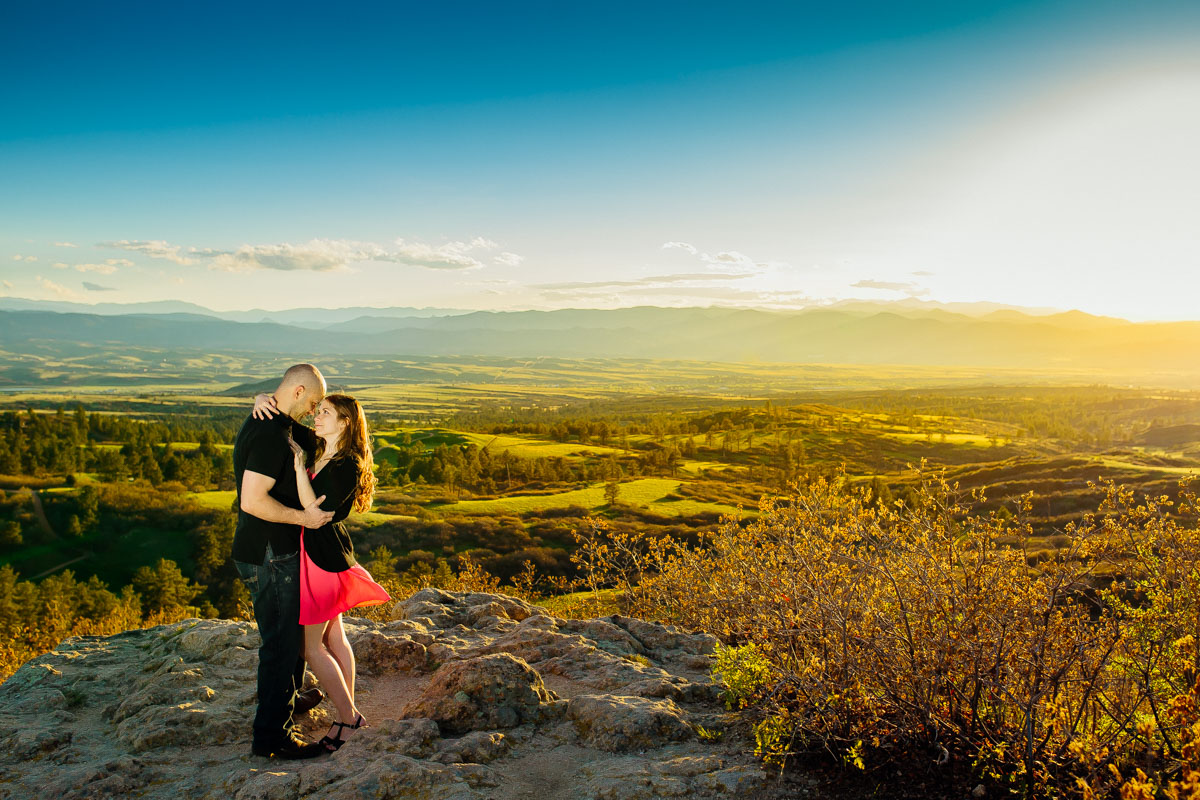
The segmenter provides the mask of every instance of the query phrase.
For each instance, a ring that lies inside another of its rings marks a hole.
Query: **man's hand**
[[[305,509],[304,508],[302,526],[309,530],[320,528],[331,521],[334,515],[332,511],[328,512],[324,511],[320,508],[320,504],[327,498],[323,494],[309,507]]]
[[[241,510],[266,521],[297,525],[302,525],[307,528],[318,528],[332,520],[333,512],[322,511],[318,506],[326,497],[321,495],[309,508],[303,510],[286,507],[268,494],[275,483],[275,479],[247,469],[243,474],[241,493]]]

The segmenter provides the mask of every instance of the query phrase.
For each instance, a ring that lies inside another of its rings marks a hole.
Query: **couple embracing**
[[[391,598],[354,559],[353,548],[342,522],[352,509],[361,513],[370,507],[375,485],[367,426],[361,406],[352,396],[326,393],[326,383],[320,371],[310,363],[289,367],[274,394],[257,396],[254,411],[239,431],[233,456],[238,492],[238,518],[232,550],[233,561],[250,593],[261,638],[257,678],[258,706],[253,725],[253,754],[292,759],[313,757],[338,749],[365,721],[354,702],[355,660],[342,624],[342,612],[354,607],[384,603]],[[324,698],[320,689],[301,691],[306,661],[335,706],[338,718],[319,742],[309,742],[297,733],[292,719],[316,706]],[[311,414],[314,421],[311,429],[299,421]]]

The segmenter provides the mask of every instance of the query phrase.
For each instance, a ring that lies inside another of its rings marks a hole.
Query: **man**
[[[299,621],[299,535],[301,526],[316,529],[332,519],[333,512],[320,511],[321,497],[311,509],[304,509],[297,496],[293,454],[288,443],[289,435],[310,452],[315,445],[315,434],[297,421],[313,412],[325,395],[326,383],[318,368],[310,364],[298,364],[288,369],[273,396],[280,413],[269,419],[247,418],[235,442],[233,460],[238,490],[239,511],[232,551],[234,563],[250,592],[261,639],[257,677],[258,706],[253,725],[253,754],[262,756],[293,759],[314,757],[326,751],[319,743],[306,742],[293,728],[292,715],[295,710],[306,710],[320,700],[319,692],[301,708],[296,693],[302,684],[305,666],[302,654],[303,633]]]

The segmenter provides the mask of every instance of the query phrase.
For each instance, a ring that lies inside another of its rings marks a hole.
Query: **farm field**
[[[575,506],[594,511],[607,505],[603,484],[596,484],[585,488],[550,494],[522,495],[489,500],[468,500],[433,506],[434,511],[452,510],[457,513],[482,514],[522,513]],[[679,480],[661,479],[642,479],[619,483],[619,502],[646,507],[655,512],[667,516],[679,516],[709,513],[739,515],[737,508],[725,505],[692,501],[674,494],[681,484]]]

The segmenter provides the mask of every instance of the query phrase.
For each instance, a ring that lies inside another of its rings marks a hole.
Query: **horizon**
[[[216,2],[201,16],[147,2],[95,9],[21,6],[0,35],[0,65],[15,79],[0,88],[9,115],[0,125],[0,268],[0,296],[86,304],[188,301],[219,312],[363,306],[495,311],[709,306],[794,312],[848,301],[982,303],[1155,322],[1200,320],[1191,298],[1200,292],[1200,241],[1191,231],[1200,212],[1200,106],[1200,6],[1168,0],[1135,7],[1113,2],[989,2],[968,5],[933,3],[903,8],[872,2],[838,9],[767,2],[731,11],[718,4],[494,7],[468,3],[465,18],[449,9],[403,4],[332,10],[302,3],[249,9]]]
[[[761,311],[767,313],[793,313],[816,310],[836,310],[843,307],[860,305],[877,306],[884,312],[892,307],[927,310],[962,309],[948,312],[969,315],[970,310],[982,315],[1000,311],[1011,311],[1031,316],[1049,316],[1069,314],[1088,314],[1078,309],[1016,306],[983,301],[946,303],[918,298],[908,298],[889,300],[866,300],[859,298],[847,298],[827,303],[785,308],[710,304],[706,305],[666,306],[643,303],[634,305],[608,307],[570,306],[559,307],[498,309],[492,308],[454,308],[430,306],[375,306],[359,304],[348,306],[328,306],[308,305],[268,308],[259,306],[240,308],[217,308],[181,299],[146,300],[127,303],[99,300],[94,302],[32,298],[0,295],[0,306],[7,300],[36,306],[77,306],[85,308],[112,307],[129,307],[178,304],[220,314],[247,314],[253,312],[272,314],[307,311],[386,311],[445,312],[439,315],[451,316],[478,313],[508,313],[578,311],[618,311],[635,309]],[[1169,322],[1188,322],[1194,320],[1165,320]],[[0,307],[0,311],[20,310]],[[1133,322],[1122,318],[1112,318],[1122,321]]]

